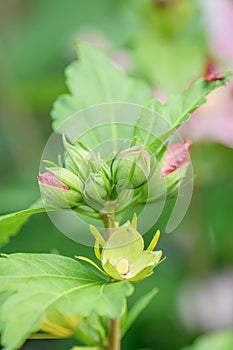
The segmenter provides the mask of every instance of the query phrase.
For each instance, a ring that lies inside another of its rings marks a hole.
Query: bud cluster
[[[176,170],[188,162],[189,158],[189,150],[191,146],[191,141],[170,145],[160,163],[156,161],[155,157],[142,145],[136,145],[118,152],[111,161],[104,161],[99,154],[96,155],[81,143],[71,145],[64,137],[63,139],[65,150],[63,164],[57,165],[49,161],[44,161],[51,166],[45,169],[46,171],[38,176],[40,189],[46,205],[57,208],[77,208],[82,205],[90,207],[95,211],[100,213],[110,207],[114,210],[121,210],[129,204],[135,197],[139,195],[143,196],[143,190],[149,180],[158,181],[153,178],[155,167],[161,168],[160,179],[164,177],[169,178],[171,173],[176,172]],[[170,184],[173,180],[169,179],[168,183]]]

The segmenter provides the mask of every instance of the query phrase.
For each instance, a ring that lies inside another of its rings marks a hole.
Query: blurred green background
[[[25,208],[39,197],[37,177],[41,154],[51,131],[49,113],[52,103],[59,94],[65,92],[64,69],[75,57],[74,41],[78,39],[87,41],[105,49],[115,63],[130,74],[148,82],[154,94],[164,99],[172,93],[183,89],[204,72],[208,61],[214,61],[220,68],[229,69],[233,67],[233,57],[227,24],[230,20],[229,13],[233,14],[233,4],[232,0],[208,1],[202,7],[198,1],[184,0],[96,0],[9,0],[0,2],[0,64],[1,70],[0,89],[0,155],[1,159],[0,176],[0,213],[3,214]],[[137,286],[137,292],[130,299],[130,303],[156,285],[161,290],[150,306],[139,318],[134,326],[125,336],[122,347],[128,350],[138,349],[177,350],[189,344],[201,333],[233,327],[233,180],[233,101],[232,86],[229,85],[214,98],[219,116],[208,115],[208,109],[203,110],[203,118],[207,117],[208,123],[203,124],[202,137],[194,120],[182,131],[184,136],[191,135],[193,141],[192,158],[195,176],[195,184],[191,205],[183,221],[171,235],[163,233],[159,244],[168,258],[151,277]],[[5,252],[57,252],[69,256],[79,254],[92,256],[92,250],[69,240],[53,226],[46,214],[41,214],[30,219],[19,235],[11,239],[10,243],[1,250]],[[71,340],[51,341],[29,341],[22,349],[67,349],[76,342]],[[163,232],[173,203],[167,203],[165,210],[155,226]],[[213,7],[217,12],[221,34],[214,43],[215,34]],[[146,240],[152,236],[152,231],[146,235]],[[219,12],[220,1],[224,8]],[[224,110],[220,109],[224,99]]]

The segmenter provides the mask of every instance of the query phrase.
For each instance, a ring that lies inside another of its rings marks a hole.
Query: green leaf
[[[98,48],[82,44],[79,44],[77,52],[79,60],[72,63],[66,70],[67,85],[70,91],[70,94],[62,95],[55,101],[51,114],[53,121],[53,126],[54,130],[67,118],[79,111],[99,104],[115,102],[124,102],[142,104],[147,103],[150,97],[150,91],[148,86],[144,83],[128,76],[122,71],[112,64],[108,57]]]
[[[210,82],[205,82],[203,78],[200,79],[189,87],[189,89],[185,90],[183,93],[172,96],[165,104],[161,106],[162,108],[160,111],[166,118],[171,124],[175,126],[183,124],[189,118],[191,113],[207,101],[205,97],[213,91],[218,88],[224,85],[232,76],[232,72],[226,72],[224,75],[224,79]]]
[[[75,333],[75,338],[76,338],[83,343],[89,346],[95,346],[104,343],[107,337],[108,327],[108,320],[106,317],[100,316],[93,312],[88,316],[83,318],[83,321],[77,329]]]
[[[8,243],[10,235],[11,236],[13,236],[17,234],[21,228],[28,220],[33,214],[44,212],[45,210],[41,201],[39,200],[35,203],[28,209],[13,213],[1,216],[0,217],[0,247]]]
[[[225,72],[223,81],[221,80],[210,82],[205,82],[203,78],[200,79],[183,92],[170,97],[167,102],[163,104],[156,99],[152,100],[149,106],[153,112],[149,113],[143,113],[139,118],[135,127],[134,134],[137,138],[139,142],[145,145],[150,143],[149,149],[153,152],[180,126],[190,118],[192,112],[202,105],[207,101],[206,96],[216,89],[222,86],[231,78],[232,74],[231,72]]]
[[[94,312],[101,316],[112,318],[119,316],[122,312],[125,298],[133,292],[133,286],[125,281],[114,283],[109,282],[100,277],[78,262],[70,258],[55,255],[43,254],[14,254],[10,255],[3,255],[0,259],[0,292],[13,292],[0,306],[0,322],[2,338],[1,339],[4,350],[17,350],[31,334],[37,332],[45,319],[47,314],[51,308],[68,315],[81,315],[86,316]]]
[[[184,348],[181,350],[232,350],[233,348],[233,330],[226,330],[228,331],[216,332],[218,333],[207,334],[198,338],[194,343],[193,345]]]
[[[143,296],[133,305],[129,311],[128,313],[126,310],[124,317],[122,317],[121,326],[121,336],[123,337],[124,335],[128,330],[134,322],[136,319],[141,313],[149,304],[154,297],[158,292],[158,289],[153,289],[153,290]]]

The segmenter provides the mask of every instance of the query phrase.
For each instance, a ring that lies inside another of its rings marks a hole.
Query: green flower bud
[[[93,155],[85,149],[79,145],[70,145],[64,137],[63,140],[66,151],[64,158],[65,167],[67,168],[77,175],[83,180],[86,180],[89,174],[92,170],[94,161],[95,161]]]
[[[132,186],[134,188],[139,187],[148,180],[150,173],[150,156],[148,152],[141,146],[134,146],[119,153],[113,162],[112,168],[114,180],[118,182],[125,180],[129,182],[128,187]]]
[[[50,172],[46,172],[38,176],[40,190],[45,203],[49,206],[56,208],[61,208],[65,209],[75,207],[82,201],[82,197],[80,192],[74,190],[69,188],[66,184],[62,182]]]
[[[92,173],[88,176],[84,189],[84,198],[87,203],[93,207],[96,207],[96,209],[102,209],[103,205],[103,204],[109,193],[110,184],[108,183],[107,178],[102,174]],[[100,206],[98,205],[101,204]]]

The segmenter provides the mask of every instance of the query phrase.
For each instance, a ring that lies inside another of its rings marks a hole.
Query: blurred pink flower
[[[210,48],[213,54],[221,59],[228,58],[233,65],[233,47],[232,43],[233,33],[233,1],[227,0],[206,0],[199,2],[203,10],[204,14],[204,23],[206,26],[207,34]]]
[[[183,137],[187,137],[193,140],[202,140],[200,139],[216,141],[224,144],[229,147],[233,147],[233,80],[227,87],[223,87],[219,90],[211,94],[208,99],[208,103],[204,105],[194,112],[189,122],[188,122],[183,126],[179,129]]]
[[[229,147],[233,147],[233,80],[225,86],[211,94],[208,99],[208,103],[193,113],[190,121],[180,128],[183,137],[191,138],[194,140],[213,140],[224,144]],[[233,69],[233,46],[232,42],[233,34],[233,1],[225,0],[207,0],[199,2],[203,9],[204,15],[204,24],[206,25],[206,29],[210,51],[214,61],[217,60],[225,64],[223,66],[217,65],[213,61],[211,70],[218,74],[221,71]]]
[[[207,140],[216,141],[224,144],[229,147],[233,147],[233,81],[225,86],[211,94],[208,99],[208,103],[192,114],[191,120],[180,129],[183,137],[193,138],[191,140]],[[233,46],[232,42],[233,34],[233,1],[227,0],[206,0],[199,2],[204,14],[204,20],[212,62],[209,62],[204,75],[213,72],[217,74],[221,71],[233,69]],[[219,63],[224,64],[221,68]]]

